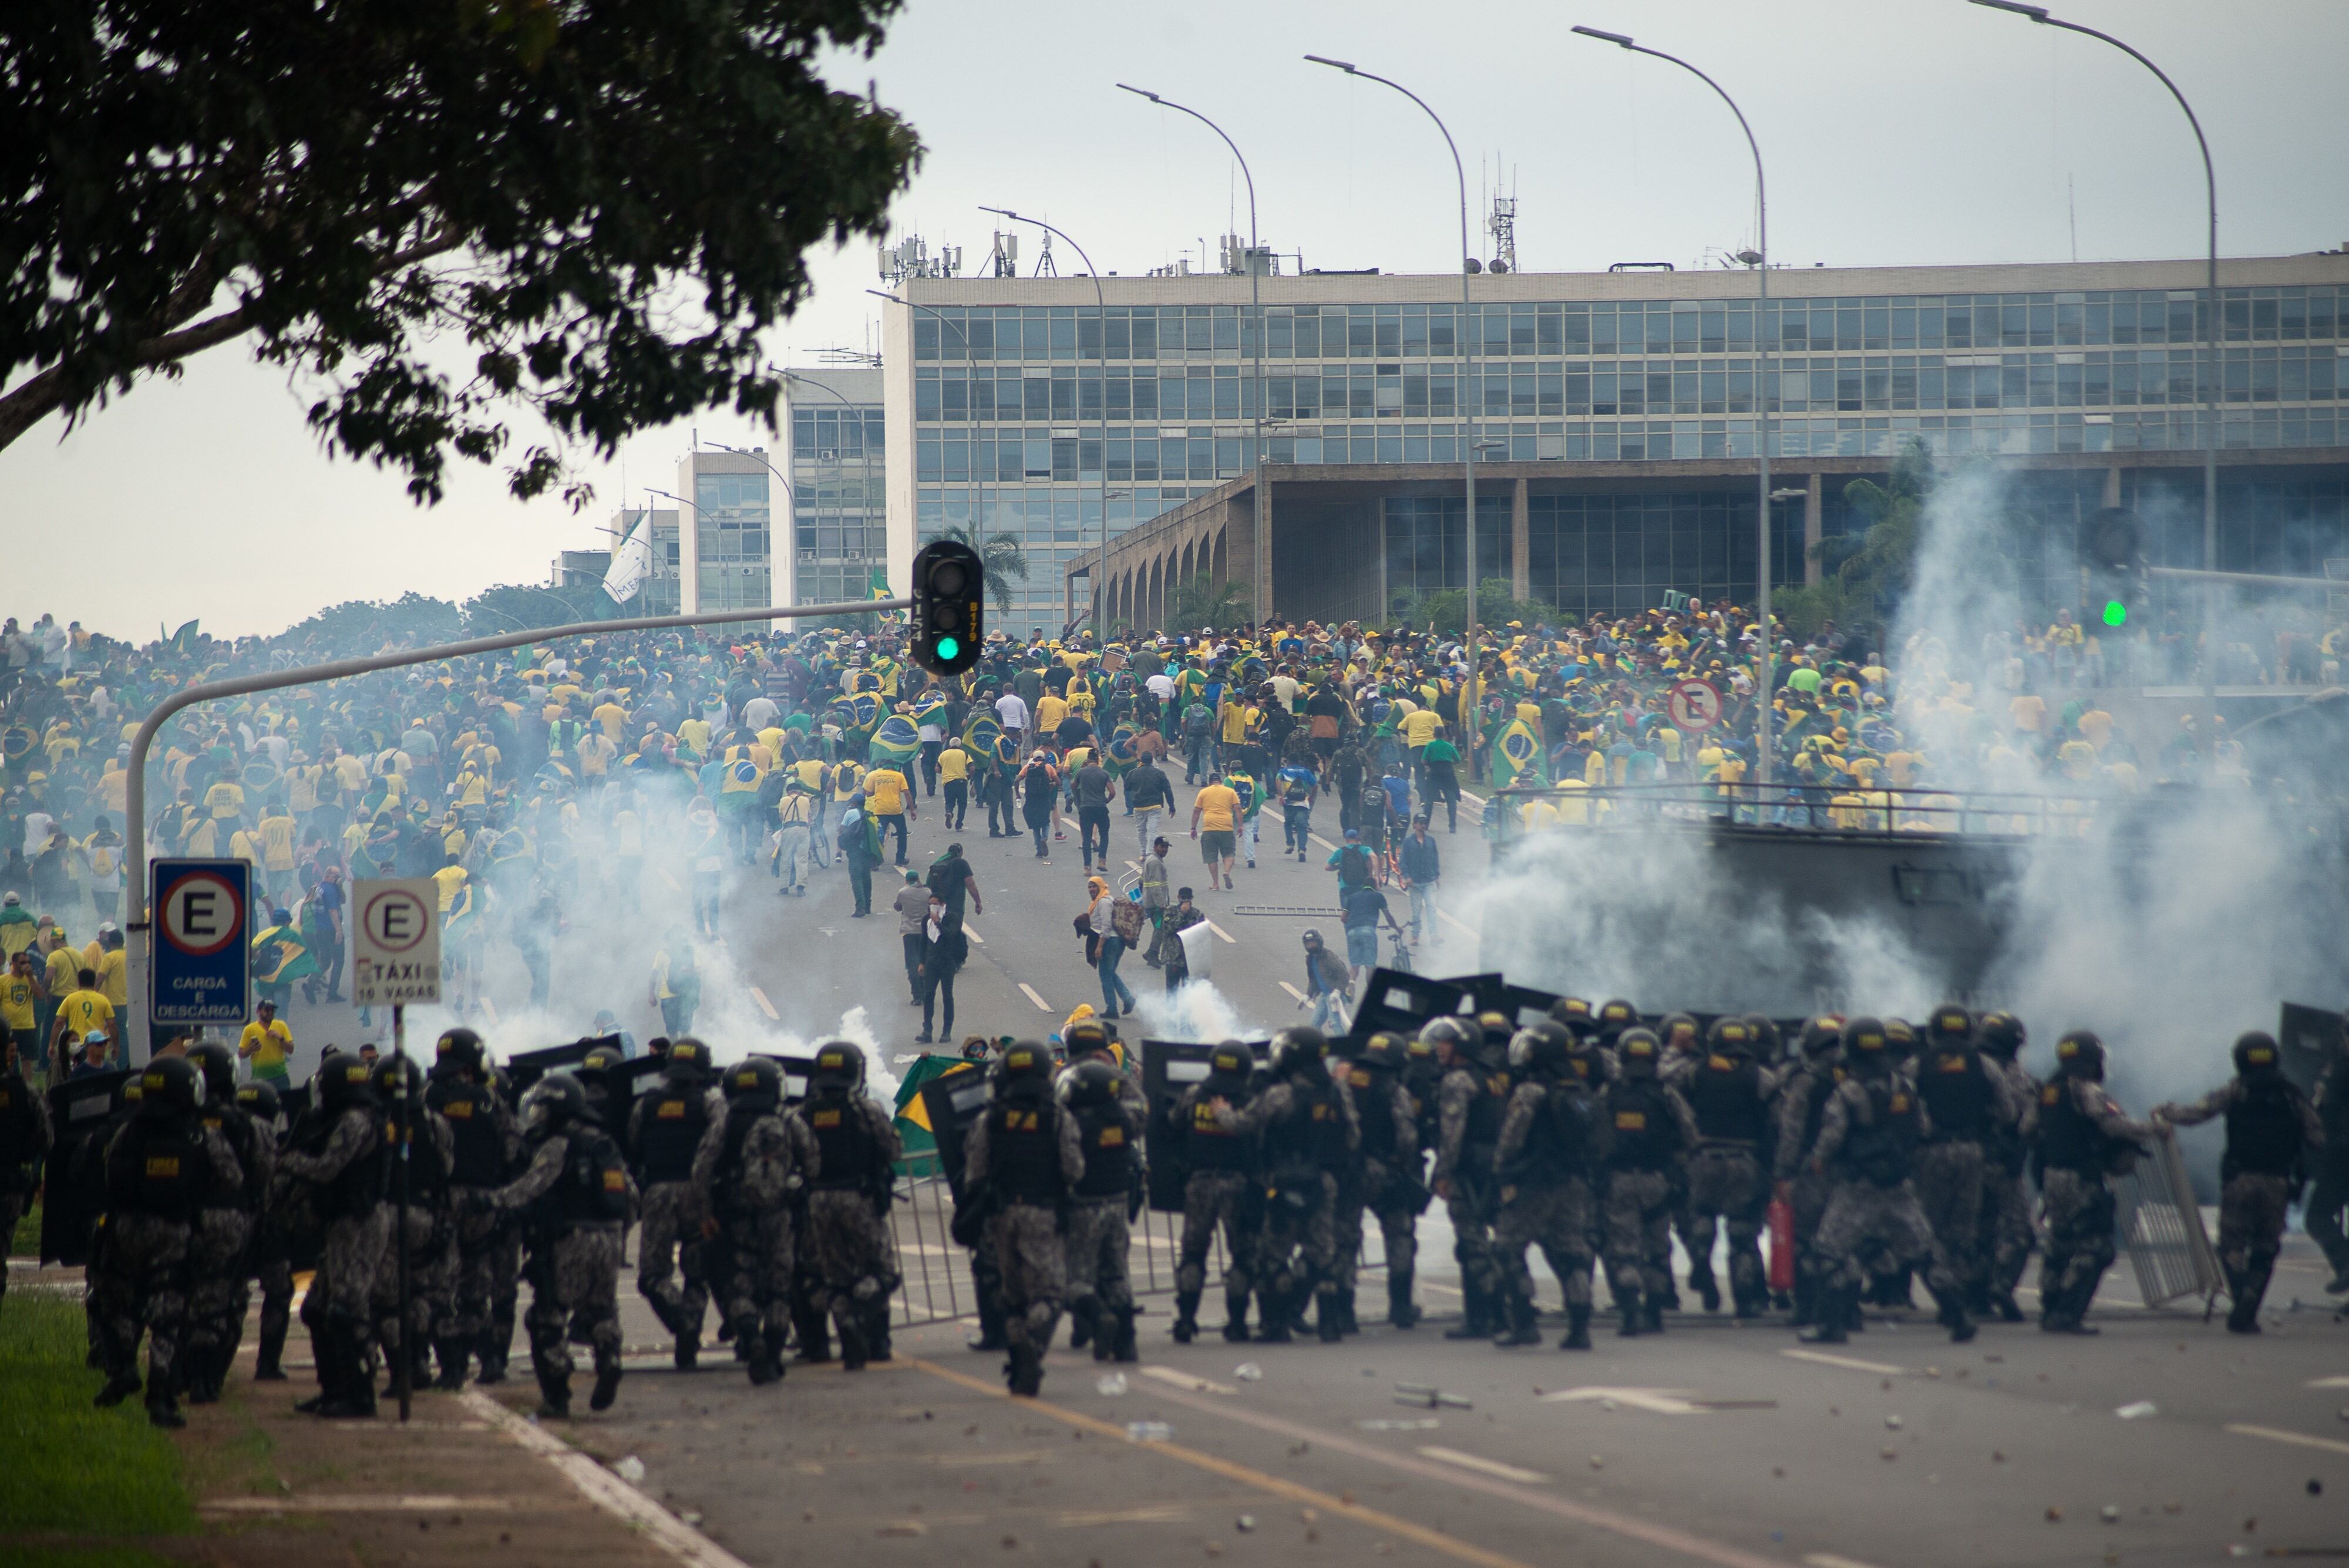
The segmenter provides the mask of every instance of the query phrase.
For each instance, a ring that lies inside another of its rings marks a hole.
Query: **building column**
[[[2114,465],[2106,470],[2101,504],[2105,508],[2116,508],[2122,505],[2123,484],[2121,466]]]
[[[1250,594],[1252,619],[1260,624],[1271,617],[1273,605],[1273,579],[1271,531],[1271,481],[1268,464],[1259,462],[1250,497]]]
[[[1521,476],[1514,482],[1512,504],[1511,565],[1512,597],[1522,601],[1530,597],[1529,554],[1529,505],[1528,481]]]
[[[1803,538],[1804,586],[1815,586],[1821,581],[1821,565],[1815,553],[1823,535],[1823,474],[1816,470],[1809,476],[1805,503]]]

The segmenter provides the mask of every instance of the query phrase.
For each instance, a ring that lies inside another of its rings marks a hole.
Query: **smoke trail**
[[[1138,992],[1134,1014],[1141,1025],[1132,1037],[1195,1042],[1215,1042],[1234,1038],[1263,1038],[1271,1032],[1268,1027],[1244,1017],[1226,996],[1210,981],[1194,981],[1181,984],[1174,992]]]

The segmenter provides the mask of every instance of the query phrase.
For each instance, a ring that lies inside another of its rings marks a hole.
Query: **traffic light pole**
[[[681,615],[581,622],[191,685],[162,701],[143,721],[132,740],[126,784],[125,877],[128,1008],[137,1022],[125,1031],[124,1061],[128,1065],[132,1042],[144,1035],[150,1057],[153,1052],[150,998],[150,919],[146,902],[149,873],[146,842],[146,765],[153,743],[163,724],[184,709],[202,702],[557,640],[619,632],[911,610],[916,602],[911,597],[808,606],[767,607]]]

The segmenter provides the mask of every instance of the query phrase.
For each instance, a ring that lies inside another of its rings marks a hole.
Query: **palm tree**
[[[939,537],[966,545],[980,556],[984,570],[985,583],[999,612],[1008,617],[1011,612],[1010,579],[1016,578],[1024,585],[1030,572],[1019,536],[1007,532],[994,534],[983,541],[973,528],[949,525],[940,531]]]
[[[1237,628],[1247,618],[1239,583],[1228,580],[1217,587],[1208,574],[1201,573],[1175,586],[1170,597],[1167,630],[1188,629],[1204,627],[1222,630]]]

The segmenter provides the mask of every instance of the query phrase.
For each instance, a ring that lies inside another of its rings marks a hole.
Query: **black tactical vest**
[[[1849,1124],[1840,1155],[1840,1165],[1848,1176],[1882,1189],[1896,1188],[1909,1176],[1912,1153],[1920,1135],[1917,1096],[1910,1086],[1889,1076],[1861,1079],[1861,1086],[1868,1096],[1871,1113],[1868,1125]]]
[[[2270,1074],[2261,1078],[2243,1078],[2244,1092],[2225,1112],[2226,1146],[2221,1167],[2222,1181],[2237,1174],[2291,1175],[2300,1158],[2304,1134],[2296,1088],[2279,1075]]]
[[[1928,1052],[1919,1060],[1917,1086],[1930,1119],[1932,1138],[1938,1142],[1981,1142],[1991,1132],[1992,1095],[1986,1067],[1975,1052],[1963,1046]]]
[[[2041,1087],[2039,1115],[2040,1158],[2045,1168],[2103,1175],[2106,1163],[2106,1139],[2095,1122],[2078,1110],[2075,1103],[2072,1079],[2059,1076]]]
[[[1115,1104],[1087,1106],[1076,1114],[1085,1160],[1085,1171],[1077,1187],[1078,1194],[1088,1198],[1123,1197],[1131,1190],[1135,1154],[1123,1112]]]
[[[209,1192],[211,1168],[197,1124],[191,1118],[176,1117],[165,1123],[133,1120],[111,1153],[107,1174],[109,1208],[116,1213],[144,1215],[177,1223],[188,1223]]]
[[[1652,1079],[1627,1079],[1609,1086],[1608,1101],[1611,1141],[1607,1163],[1611,1169],[1654,1171],[1663,1169],[1679,1146],[1678,1127],[1664,1086]]]
[[[1008,1096],[1002,1096],[984,1113],[988,1117],[989,1182],[1007,1202],[1056,1206],[1067,1191],[1059,1155],[1058,1117],[1061,1113],[1044,1085],[1031,1081],[1016,1086]]]
[[[666,1085],[639,1101],[639,1131],[636,1153],[647,1185],[690,1180],[694,1158],[709,1125],[704,1092],[697,1086]]]
[[[626,1164],[618,1145],[599,1129],[584,1123],[574,1123],[564,1134],[568,1146],[563,1172],[551,1194],[556,1216],[566,1228],[623,1220],[626,1218],[628,1182]]]
[[[1760,1088],[1760,1068],[1752,1059],[1711,1053],[1700,1059],[1685,1094],[1702,1137],[1708,1142],[1733,1143],[1758,1149],[1764,1137],[1766,1117]]]
[[[1363,1160],[1392,1165],[1396,1158],[1396,1133],[1392,1105],[1394,1081],[1390,1074],[1357,1063],[1349,1067],[1349,1083],[1354,1094],[1360,1120],[1360,1151]]]
[[[505,1178],[505,1155],[499,1129],[495,1093],[487,1085],[460,1079],[437,1076],[428,1084],[424,1103],[449,1123],[453,1136],[454,1158],[450,1181],[460,1187],[487,1188],[502,1185]]]
[[[1237,1105],[1248,1098],[1247,1085],[1237,1082],[1226,1086],[1212,1077],[1201,1085],[1192,1101],[1184,1148],[1190,1169],[1246,1175],[1255,1165],[1250,1139],[1224,1129],[1217,1122],[1210,1103],[1219,1093]]]
[[[814,1185],[824,1189],[854,1189],[867,1187],[875,1172],[878,1153],[866,1123],[849,1094],[824,1094],[808,1101],[802,1112],[819,1147],[818,1176]]]

